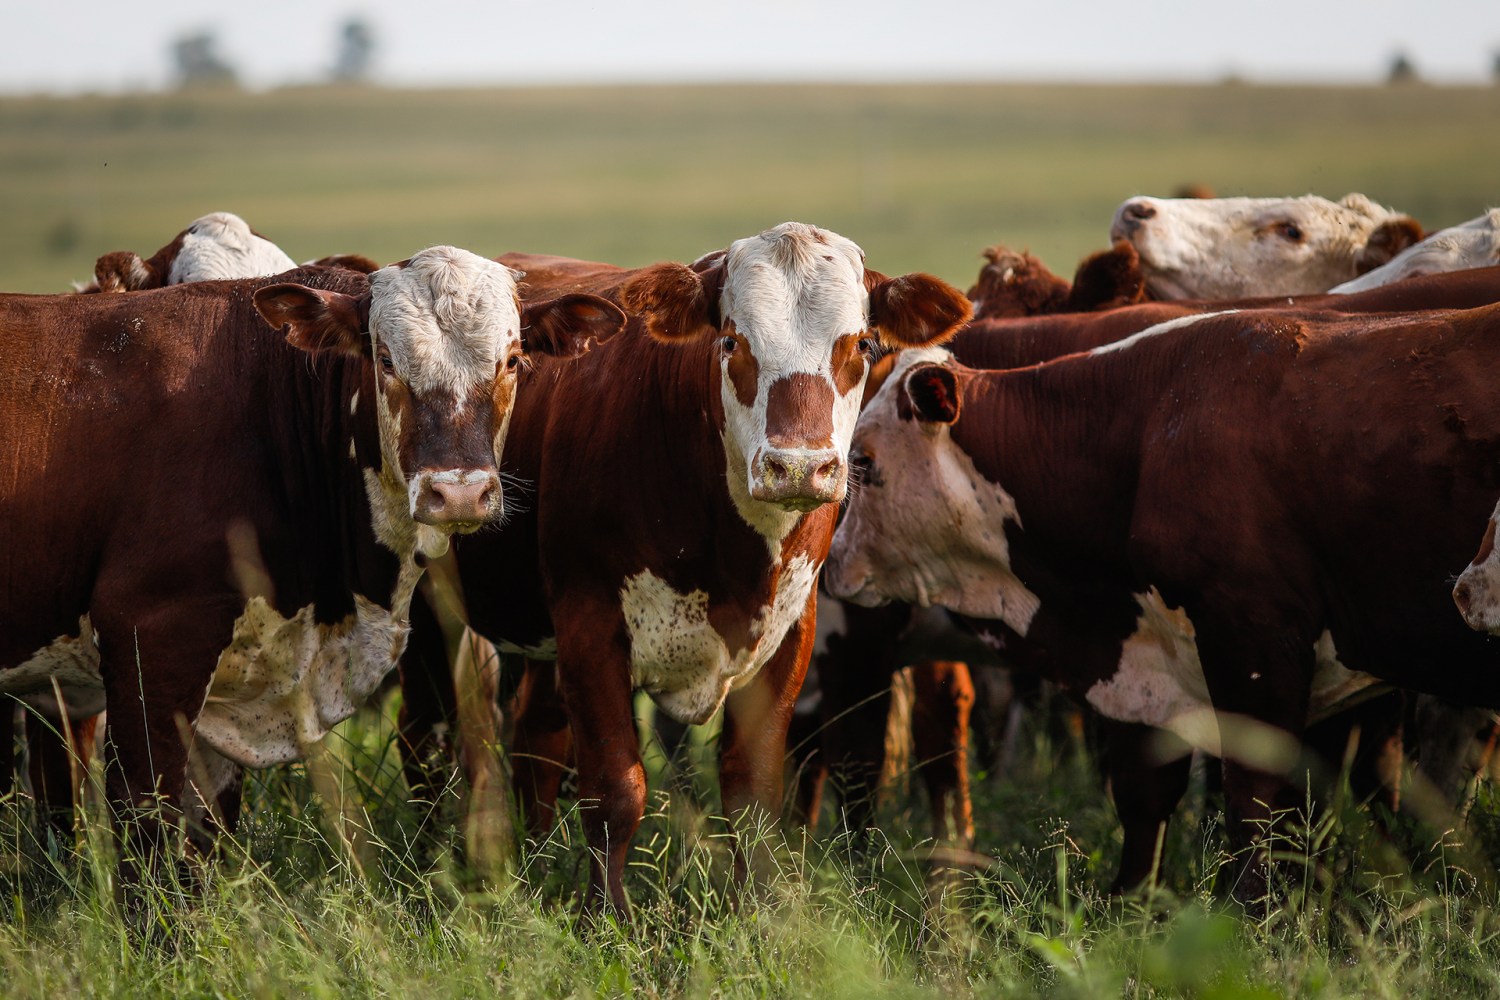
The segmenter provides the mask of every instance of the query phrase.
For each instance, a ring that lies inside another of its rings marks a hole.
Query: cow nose
[[[466,533],[476,530],[492,517],[498,509],[501,494],[498,476],[490,470],[447,470],[422,474],[413,511],[414,520],[443,529]]]
[[[766,450],[760,454],[752,477],[751,494],[753,499],[776,504],[790,510],[808,511],[839,498],[845,478],[845,463],[835,449],[786,448]]]
[[[1461,614],[1467,618],[1470,612],[1472,597],[1471,589],[1466,581],[1460,580],[1453,589],[1453,598]]]
[[[1157,208],[1148,198],[1134,198],[1119,206],[1111,228],[1111,240],[1117,240],[1128,237],[1140,228],[1141,224],[1157,215]]]
[[[1122,212],[1126,218],[1138,222],[1153,218],[1157,213],[1155,206],[1143,199],[1138,199],[1127,202]]]

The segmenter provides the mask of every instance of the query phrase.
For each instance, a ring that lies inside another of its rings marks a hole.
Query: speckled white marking
[[[1141,609],[1135,633],[1125,641],[1117,673],[1093,685],[1084,697],[1093,707],[1109,718],[1169,729],[1191,743],[1212,750],[1217,736],[1207,685],[1198,653],[1194,626],[1183,610],[1169,607],[1154,588],[1136,597]],[[1315,664],[1307,722],[1316,722],[1338,710],[1342,704],[1366,688],[1381,683],[1377,678],[1345,668],[1338,660],[1331,634],[1325,630],[1315,645]]]
[[[1481,542],[1481,548],[1489,547],[1482,560],[1477,558],[1468,565],[1459,576],[1456,582],[1467,590],[1467,608],[1461,613],[1469,628],[1500,635],[1500,548]],[[1500,524],[1500,503],[1497,504],[1486,527],[1486,532],[1494,531]]]
[[[898,394],[905,391],[905,375],[914,365],[952,361],[946,349],[904,350],[897,366],[861,416],[854,437],[854,450],[875,456],[875,475],[856,492],[834,537],[824,579],[831,594],[871,606],[893,600],[923,605],[941,605],[972,617],[1001,620],[1024,636],[1041,602],[1015,575],[1010,564],[1006,524],[1021,522],[1013,497],[978,473],[971,458],[953,443],[949,427],[901,419],[897,410]]]
[[[747,647],[732,652],[708,618],[709,595],[702,590],[681,593],[646,569],[627,579],[621,590],[622,608],[631,645],[632,680],[635,685],[645,690],[668,715],[682,723],[702,724],[714,715],[730,692],[751,680],[778,648],[792,626],[802,615],[817,579],[818,566],[804,555],[795,556],[783,569],[772,601],[751,623]]]
[[[79,619],[79,635],[61,636],[18,665],[0,671],[0,693],[19,696],[40,710],[56,715],[57,709],[51,681],[55,678],[72,715],[83,718],[104,710],[104,688],[99,666],[98,643],[89,618],[86,614]]]

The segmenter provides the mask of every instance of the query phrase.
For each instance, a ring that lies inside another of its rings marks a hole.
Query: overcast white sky
[[[632,0],[610,3],[537,0],[472,3],[449,0],[254,0],[233,6],[173,0],[139,4],[85,0],[50,3],[0,0],[0,92],[19,93],[162,88],[170,82],[169,42],[185,33],[208,29],[218,37],[220,54],[255,88],[316,80],[332,65],[339,25],[353,15],[367,20],[377,32],[376,78],[394,85],[711,80],[1127,79],[1216,80],[1232,72],[1252,81],[1368,81],[1380,78],[1395,51],[1405,51],[1428,80],[1477,83],[1488,79],[1500,42],[1500,0],[1244,0],[1223,4],[1169,0],[1024,0],[736,0]]]

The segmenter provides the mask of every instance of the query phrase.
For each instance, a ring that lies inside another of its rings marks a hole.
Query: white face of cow
[[[1110,231],[1112,241],[1127,240],[1136,249],[1148,286],[1157,297],[1168,299],[1216,299],[1320,293],[1355,277],[1372,236],[1383,223],[1410,220],[1353,193],[1336,203],[1319,197],[1278,198],[1160,199],[1136,196],[1118,207]]]
[[[1486,527],[1478,552],[1467,568],[1459,576],[1453,591],[1454,600],[1466,623],[1476,630],[1500,635],[1500,555],[1496,554],[1495,543],[1497,526],[1500,522],[1500,504],[1497,505]]]
[[[877,337],[892,346],[917,347],[947,338],[968,317],[969,305],[958,290],[924,274],[888,278],[865,269],[860,247],[839,235],[799,223],[785,223],[757,236],[738,240],[723,254],[710,255],[692,268],[659,264],[634,278],[622,293],[627,308],[644,315],[651,334],[666,341],[712,332],[718,337],[717,359],[730,494],[743,517],[770,538],[785,532],[787,517],[841,500],[846,489],[849,444]]]
[[[297,266],[278,246],[254,233],[242,218],[229,212],[216,212],[199,218],[182,233],[180,248],[168,271],[166,284],[272,275],[289,270]]]
[[[1386,263],[1332,289],[1336,293],[1350,293],[1375,288],[1406,278],[1496,265],[1500,265],[1500,209],[1492,209],[1486,214],[1455,227],[1443,230],[1404,250]]]
[[[1012,572],[1005,525],[1020,521],[1014,501],[1003,488],[985,479],[951,438],[950,425],[957,417],[959,398],[950,368],[935,368],[952,360],[945,350],[904,351],[895,369],[860,416],[853,438],[853,459],[860,481],[834,537],[824,572],[825,584],[833,595],[869,606],[899,600],[923,606],[938,604],[975,617],[999,619],[1024,636],[1040,603]],[[914,373],[921,384],[908,383]]]
[[[367,469],[371,496],[382,498],[376,513],[377,533],[395,551],[440,551],[443,538],[417,530],[420,523],[445,533],[473,531],[499,514],[501,502],[498,468],[524,349],[570,358],[586,351],[590,339],[604,340],[624,324],[620,309],[596,296],[574,295],[519,306],[516,271],[453,246],[438,246],[371,273],[365,300],[288,283],[257,290],[256,306],[271,324],[289,327],[288,340],[307,351],[333,350],[370,358],[375,368],[375,400],[381,452],[380,473]],[[366,405],[355,394],[350,411]]]

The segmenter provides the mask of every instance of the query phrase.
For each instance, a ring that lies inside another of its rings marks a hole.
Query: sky
[[[393,86],[708,81],[1122,80],[1213,81],[1233,75],[1252,82],[1368,82],[1381,79],[1395,52],[1406,53],[1424,78],[1440,83],[1488,82],[1500,47],[1500,0],[1241,0],[1232,4],[1163,0],[1105,3],[1094,0],[800,0],[632,0],[622,3],[420,0],[265,0],[233,5],[167,0],[145,4],[76,0],[55,4],[0,0],[0,94],[157,90],[171,85],[171,40],[200,30],[214,33],[221,55],[253,89],[316,82],[333,63],[339,29],[351,16],[365,20],[376,32],[375,79]]]

